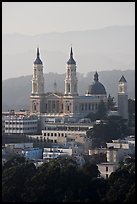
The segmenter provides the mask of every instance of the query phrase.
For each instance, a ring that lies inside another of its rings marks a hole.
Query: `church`
[[[32,91],[30,97],[30,112],[32,113],[39,114],[43,114],[48,117],[65,117],[82,118],[86,116],[90,113],[93,112],[93,113],[97,112],[99,103],[102,99],[106,104],[107,100],[107,94],[106,90],[104,86],[99,80],[99,76],[97,72],[95,72],[93,81],[89,87],[85,91],[85,95],[79,95],[77,74],[77,70],[76,61],[74,60],[72,47],[71,47],[69,59],[66,64],[66,75],[64,81],[64,93],[57,92],[56,90],[53,92],[45,92],[44,87],[43,64],[41,58],[40,60],[40,55],[39,48],[37,48],[37,55],[35,60],[33,64],[32,87]],[[122,96],[120,92],[120,106],[123,108]],[[126,82],[125,78],[123,81],[123,75],[122,78],[122,83],[124,80],[124,85],[123,85],[125,88],[125,82]],[[123,94],[123,90],[122,88],[122,92]],[[125,94],[124,92],[124,96],[125,98]]]

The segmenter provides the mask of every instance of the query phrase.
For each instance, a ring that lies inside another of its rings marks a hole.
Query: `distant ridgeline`
[[[16,110],[23,109],[29,109],[29,98],[31,91],[31,80],[32,76],[28,75],[29,76],[23,76],[16,78],[11,78],[3,81],[2,84],[2,110],[4,111],[12,109]],[[129,98],[135,98],[135,70],[128,70],[124,71],[118,70],[114,70],[110,71],[98,71],[101,82],[104,84],[108,95],[109,93],[114,99],[117,103],[118,82],[121,75],[124,75],[127,81],[128,85],[127,89]],[[45,75],[44,73],[45,84],[45,88],[46,92],[50,92],[54,91],[55,87],[55,81],[56,83],[56,87],[57,91],[64,92],[64,84],[65,74],[50,73],[46,73]],[[95,71],[94,69],[91,73],[90,71],[85,77],[84,73],[77,73],[79,92],[79,94],[84,94],[87,89],[87,88],[91,83],[92,82]]]

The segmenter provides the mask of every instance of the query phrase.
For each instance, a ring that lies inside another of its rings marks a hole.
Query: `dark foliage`
[[[112,173],[108,180],[99,177],[100,173],[96,165],[92,163],[87,163],[81,167],[78,166],[74,158],[61,158],[55,159],[36,168],[34,164],[22,158],[14,157],[4,166],[2,176],[2,196],[3,202],[104,202],[117,201],[130,202],[134,201],[135,189],[134,181],[135,177],[135,171],[134,165],[135,161],[129,159],[122,163],[119,168],[116,172]]]

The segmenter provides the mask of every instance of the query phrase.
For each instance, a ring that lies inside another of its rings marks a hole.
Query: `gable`
[[[49,99],[60,99],[62,96],[56,93],[50,93],[46,95],[46,98]]]

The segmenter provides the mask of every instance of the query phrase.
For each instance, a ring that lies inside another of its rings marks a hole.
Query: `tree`
[[[89,163],[85,163],[82,168],[83,173],[89,176],[91,177],[89,178],[97,178],[100,174],[100,173],[96,164],[95,164],[88,162]]]
[[[78,188],[77,182],[79,182],[77,173],[77,164],[75,160],[71,158],[59,158],[51,160],[47,163],[45,163],[41,166],[38,169],[36,173],[30,180],[27,184],[26,182],[25,190],[26,188],[25,194],[26,202],[61,202],[66,198],[74,198],[76,185]]]
[[[115,105],[114,98],[115,97],[111,97],[109,93],[107,100],[107,110],[113,110]]]
[[[113,138],[114,139],[117,139],[125,137],[127,134],[128,136],[128,131],[127,127],[124,123],[123,119],[119,116],[108,116],[106,119],[99,124],[94,124],[92,129],[88,130],[87,132],[87,136],[92,139],[92,145],[93,149],[95,147],[105,146],[106,144],[106,142],[111,142]]]
[[[98,111],[95,113],[91,112],[85,117],[88,118],[92,121],[94,121],[98,119],[105,119],[107,115],[107,107],[104,101],[102,100],[101,100],[98,106]]]
[[[21,157],[15,157],[13,158],[5,164],[5,165],[2,172],[2,198],[3,202],[23,202],[24,200],[23,195],[25,182],[31,178],[35,173],[36,169],[34,164],[28,161]]]
[[[104,119],[106,117],[107,113],[107,108],[105,102],[102,100],[101,100],[98,106],[98,110],[96,114],[98,119]]]
[[[128,119],[128,123],[130,134],[135,134],[135,100],[132,99],[128,99],[128,114],[129,118]]]
[[[96,113],[91,112],[85,117],[88,118],[92,121],[95,121],[97,118],[98,117]]]
[[[9,155],[8,161],[4,164],[3,169],[7,169],[11,167],[17,166],[17,165],[26,163],[27,162],[25,158],[26,157],[21,156],[16,154],[15,156],[15,154],[10,156]]]
[[[106,195],[106,201],[109,202],[134,202],[135,200],[135,173],[133,169],[134,169],[135,165],[135,160],[131,159],[129,159],[126,161],[121,162],[120,166],[119,167],[115,172],[111,173],[111,174],[108,180],[110,187]],[[133,171],[130,170],[132,169]]]
[[[104,153],[100,153],[98,154],[94,154],[91,156],[90,157],[90,162],[92,162],[94,164],[98,164],[104,162],[106,162],[106,154]]]
[[[128,111],[129,115],[131,115],[135,113],[135,100],[134,100],[130,98],[128,100]]]

